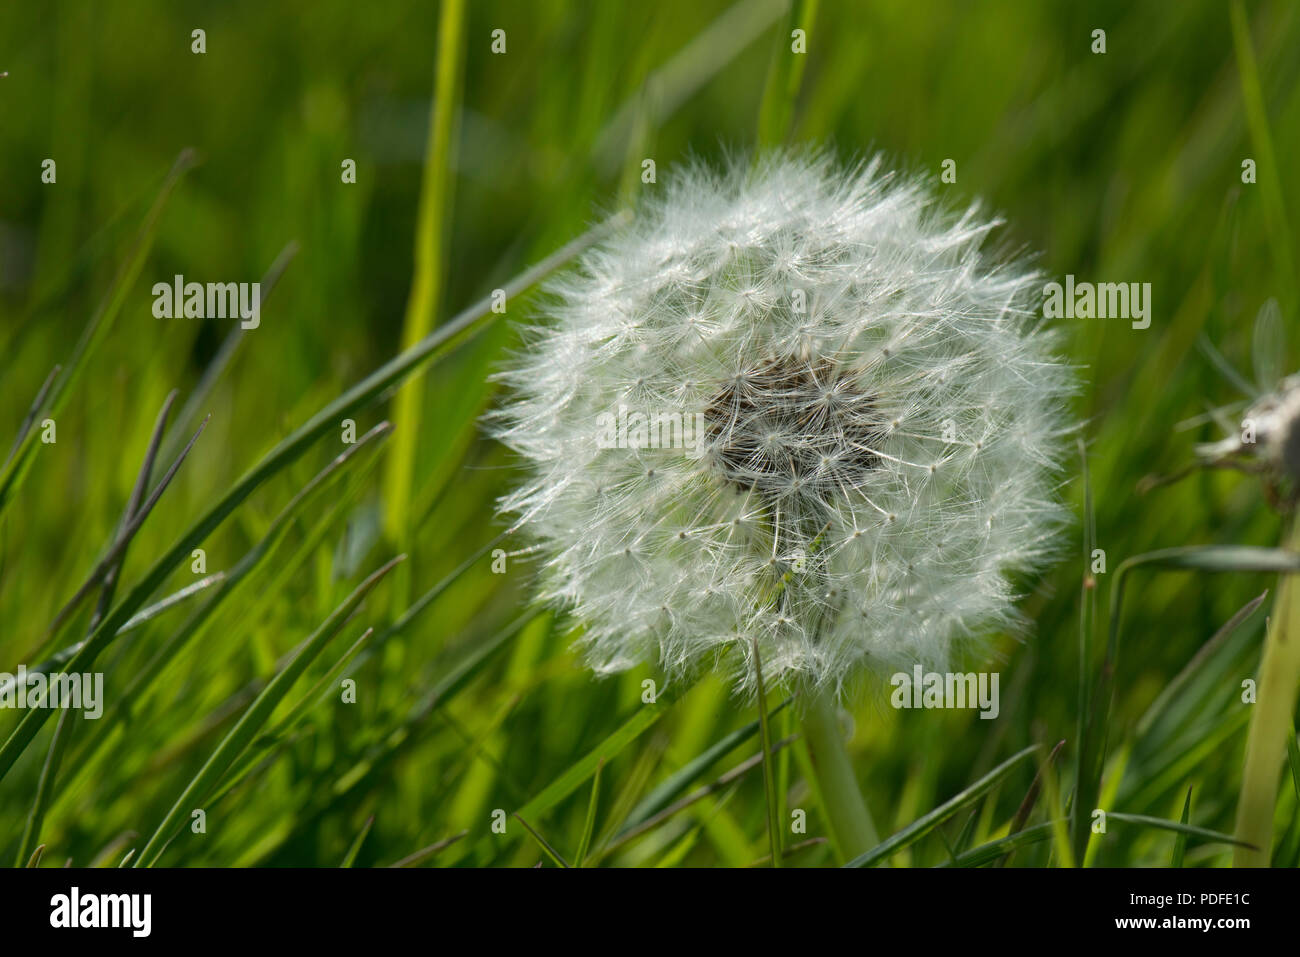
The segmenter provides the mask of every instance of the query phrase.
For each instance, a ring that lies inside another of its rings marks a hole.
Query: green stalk
[[[1267,635],[1260,668],[1257,703],[1253,707],[1248,735],[1242,785],[1238,803],[1235,837],[1251,846],[1238,846],[1234,852],[1234,867],[1269,867],[1276,799],[1300,682],[1300,606],[1296,576],[1283,572],[1275,614]],[[1300,519],[1298,515],[1287,545],[1291,551],[1300,546]]]
[[[410,349],[431,333],[443,293],[452,192],[451,167],[456,146],[464,64],[465,0],[443,0],[439,21],[435,80],[416,228],[412,282],[403,325],[401,344],[403,351]],[[409,552],[413,524],[409,516],[424,393],[423,383],[411,381],[395,394],[392,417],[396,430],[384,482],[385,528],[396,551]],[[403,568],[395,576],[392,605],[394,618],[410,603],[410,568]]]
[[[839,725],[834,697],[825,693],[812,693],[804,696],[802,718],[804,737],[812,764],[822,807],[830,826],[833,841],[842,861],[849,861],[879,844],[875,827],[858,786]]]

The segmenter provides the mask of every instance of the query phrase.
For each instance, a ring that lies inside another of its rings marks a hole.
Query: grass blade
[[[512,638],[537,616],[531,611],[517,618],[486,641],[475,644],[473,651],[455,665],[451,669],[410,712],[401,722],[384,736],[380,744],[370,749],[354,763],[348,771],[336,778],[326,799],[311,819],[326,811],[344,796],[355,791],[363,782],[376,776],[406,747],[418,739],[418,732],[430,716],[444,706],[474,679],[507,645]]]
[[[709,796],[732,785],[762,763],[764,756],[760,753],[752,756],[726,772],[711,783],[700,788],[670,805],[643,821],[620,832],[616,838],[599,851],[599,856],[603,857],[620,846],[651,830],[676,814]],[[772,750],[779,751],[797,740],[794,735],[775,743]]]
[[[353,842],[343,860],[340,864],[340,868],[352,868],[359,853],[359,852],[375,821],[375,817],[372,814],[367,820],[359,833]]]
[[[225,580],[227,575],[223,572],[216,572],[164,598],[140,611],[118,630],[119,635],[133,630],[187,599]],[[27,667],[26,671],[28,675],[40,673],[47,675],[72,659],[81,648],[85,642],[78,642],[64,648],[39,664]],[[10,676],[0,684],[0,693],[4,693],[14,682],[14,678]]]
[[[556,850],[546,841],[544,837],[530,825],[516,812],[514,816],[532,837],[547,856],[559,867],[566,869],[571,867]]]
[[[1008,837],[1012,837],[1024,828],[1038,798],[1043,782],[1044,770],[1052,768],[1059,753],[1066,743],[1062,739],[1053,749],[1047,757],[1043,767],[1037,771],[1029,789],[1011,822],[1008,833]],[[1010,853],[999,862],[999,866],[1005,866],[1010,859]]]
[[[433,856],[462,839],[469,833],[466,829],[413,853],[388,866],[392,868],[406,868],[414,865]]]
[[[30,655],[38,653],[53,639],[67,619],[121,559],[135,534],[141,527],[181,466],[209,421],[205,419],[184,448],[165,473],[149,497],[120,529],[113,543],[71,599],[64,605]]]
[[[596,768],[614,758],[649,728],[659,721],[670,707],[689,689],[692,683],[681,683],[660,693],[654,705],[643,705],[595,748],[576,762],[529,801],[519,811],[535,818],[538,814],[548,810],[579,787],[594,774]]]
[[[31,427],[44,404],[54,382],[63,367],[57,364],[49,374],[39,390],[19,428],[14,441],[2,467],[7,468],[18,450],[22,445]]]
[[[199,411],[245,339],[246,333],[242,323],[237,323],[205,369],[201,378],[182,407],[168,433],[163,459],[169,459],[173,457],[185,430],[198,415]],[[278,283],[284,272],[299,250],[298,242],[290,241],[279,253],[258,284],[257,309],[261,309]]]
[[[380,423],[331,461],[298,492],[273,520],[265,535],[224,575],[217,591],[200,607],[193,612],[180,627],[137,672],[126,690],[109,709],[103,721],[96,723],[106,729],[111,728],[121,715],[130,713],[132,706],[143,700],[150,687],[190,641],[211,621],[216,611],[235,591],[241,582],[267,560],[290,525],[317,493],[327,488],[346,465],[364,449],[369,449],[386,437],[391,431],[387,423]],[[78,757],[77,766],[84,766],[99,745],[107,739],[102,733]],[[338,500],[347,501],[346,493]]]
[[[1091,833],[1088,815],[1096,807],[1105,760],[1109,729],[1110,706],[1114,691],[1113,680],[1118,664],[1123,601],[1129,573],[1138,568],[1150,567],[1165,570],[1216,572],[1264,572],[1291,573],[1300,571],[1300,554],[1286,549],[1225,545],[1173,547],[1124,559],[1116,570],[1112,586],[1109,631],[1106,651],[1092,698],[1092,711],[1080,746],[1079,769],[1071,826],[1071,843],[1075,861],[1084,861]]]
[[[1186,837],[1194,837],[1205,841],[1251,847],[1248,843],[1240,840],[1231,835],[1190,825],[1184,822],[1174,821],[1152,816],[1114,812],[1107,812],[1107,821],[1117,821],[1170,831]]]
[[[767,826],[772,867],[777,868],[781,867],[781,829],[772,762],[770,734],[760,652],[757,639],[752,639],[756,675],[757,703],[759,715],[763,774],[767,813]]]
[[[1188,834],[1184,832],[1177,835],[1171,861],[1170,868],[1182,868],[1184,864],[1185,853],[1187,844]],[[1189,825],[1192,793],[1192,788],[1188,787],[1180,820],[1180,824]]]
[[[1211,657],[1264,602],[1268,594],[1266,590],[1237,611],[1197,652],[1183,669],[1165,687],[1147,709],[1135,727],[1135,735],[1140,738],[1146,734],[1170,704],[1196,674],[1201,666]]]
[[[720,759],[759,733],[760,723],[756,720],[725,736],[665,780],[640,802],[630,815],[619,835],[620,839],[628,832],[655,816],[686,791],[689,785]],[[769,718],[774,717],[793,702],[793,698],[788,698],[770,712]]]
[[[25,861],[34,855],[39,859],[40,848],[32,849],[38,838],[52,792],[52,787],[65,751],[71,725],[75,718],[75,712],[64,709],[56,726],[46,760],[42,768],[31,810],[27,819],[16,853],[14,867],[22,867]]]
[[[816,17],[818,0],[792,0],[774,39],[773,51],[759,111],[758,140],[761,146],[774,146],[785,142],[790,132],[795,103],[798,97],[807,55],[793,50],[793,30],[803,30],[805,44]]]
[[[654,90],[656,95],[650,99],[639,90],[623,104],[600,132],[594,150],[595,163],[604,175],[610,174],[625,157],[627,144],[634,138],[639,122],[653,129],[722,69],[781,16],[788,0],[739,0],[646,79],[642,90]]]
[[[149,571],[142,580],[95,631],[75,660],[76,670],[84,670],[113,639],[118,629],[141,607],[177,565],[237,508],[256,488],[297,460],[315,440],[336,427],[339,420],[362,408],[435,356],[446,352],[491,316],[492,297],[487,297],[443,325],[411,349],[406,350],[327,405],[277,445],[196,522]],[[507,283],[505,289],[508,298],[518,296],[626,219],[626,214],[615,215]],[[0,749],[0,776],[1,780],[48,717],[47,709],[28,710],[22,721]]]
[[[221,777],[249,743],[296,681],[379,581],[406,556],[398,556],[387,563],[362,582],[310,637],[302,644],[301,649],[264,689],[218,746],[198,773],[182,793],[141,852],[135,866],[150,866],[155,864],[186,813],[217,785]]]
[[[1293,785],[1297,795],[1297,808],[1283,837],[1277,844],[1272,863],[1273,867],[1295,867],[1300,865],[1300,746],[1297,742],[1296,728],[1293,723],[1287,743],[1288,761],[1291,772]]]
[[[1288,760],[1291,772],[1293,785],[1295,789],[1298,803],[1300,801],[1300,746],[1297,742],[1297,733],[1294,723],[1287,741]]]
[[[215,800],[238,787],[245,777],[253,771],[255,765],[263,764],[268,756],[263,753],[269,749],[277,751],[290,740],[290,735],[296,725],[303,721],[312,708],[319,704],[330,689],[328,687],[365,644],[374,631],[373,627],[366,629],[363,633],[330,668],[289,710],[287,714],[270,730],[259,735],[233,765],[225,777],[220,794]]]
[[[337,426],[339,420],[372,402],[392,386],[406,378],[427,361],[451,348],[491,316],[492,297],[487,297],[461,313],[417,344],[394,358],[327,405],[277,445],[179,538],[90,636],[70,666],[70,670],[86,671],[100,652],[112,641],[120,627],[144,604],[176,567],[257,488],[298,459],[314,441]],[[508,298],[518,296],[628,218],[618,213],[507,283],[505,289]],[[48,717],[48,709],[30,709],[0,749],[0,780],[5,776]]]
[[[464,0],[442,0],[439,22],[435,81],[415,237],[414,272],[403,325],[402,349],[410,349],[429,334],[441,300],[451,199],[451,170],[463,81],[465,17]],[[395,394],[392,416],[399,427],[385,477],[384,492],[386,530],[391,543],[403,551],[410,534],[410,503],[417,442],[420,432],[423,393],[416,383],[408,383]],[[405,589],[399,586],[393,593],[400,607],[406,603]]]
[[[998,784],[1023,760],[1031,755],[1038,749],[1038,745],[1031,745],[1006,760],[976,782],[878,845],[849,862],[846,867],[868,867],[886,859],[898,851],[918,841],[962,808],[976,801]]]
[[[1257,165],[1260,188],[1263,192],[1263,209],[1276,271],[1277,281],[1283,284],[1287,301],[1292,308],[1296,305],[1295,264],[1292,239],[1285,214],[1286,207],[1277,166],[1258,67],[1254,52],[1247,15],[1241,0],[1232,0],[1230,11],[1231,26],[1241,86],[1242,98],[1251,139],[1260,160]]]
[[[1262,867],[1268,865],[1273,849],[1273,828],[1282,767],[1287,751],[1287,741],[1293,735],[1297,689],[1300,684],[1300,580],[1286,576],[1280,581],[1273,615],[1266,629],[1258,671],[1257,700],[1249,710],[1250,718],[1246,741],[1246,755],[1237,804],[1235,833],[1251,850],[1235,849],[1233,859],[1234,867]],[[1300,547],[1300,519],[1293,516],[1286,540],[1288,547]]]
[[[662,718],[671,707],[695,682],[689,681],[673,685],[659,694],[654,704],[643,705],[598,745],[573,764],[519,809],[516,813],[535,819],[575,791],[593,775],[596,769],[614,758]],[[491,838],[485,836],[474,850],[486,849]]]
[[[168,415],[177,394],[173,389],[167,397],[156,419],[155,426],[135,483],[128,499],[117,535],[119,541],[126,537],[128,527],[139,510],[153,472]],[[124,562],[128,543],[124,542],[122,551],[104,573],[100,595],[88,630],[92,632],[111,605],[116,590],[117,580]]]
[[[151,249],[165,206],[181,177],[196,164],[197,157],[193,150],[187,149],[180,153],[167,176],[108,292],[83,332],[66,367],[48,392],[44,413],[52,418],[60,411],[71,387],[79,377],[88,358],[106,334],[124,304],[127,295],[141,271]],[[21,438],[0,472],[0,514],[5,509],[20,487],[34,454],[36,431],[30,429]]]
[[[591,842],[594,831],[598,804],[601,775],[604,765],[603,760],[597,767],[593,779],[590,799],[583,830],[575,857],[575,866],[579,868],[583,867]]]
[[[1008,858],[1012,852],[1019,848],[1050,840],[1057,823],[1049,821],[1012,833],[959,854],[951,861],[938,865],[940,867],[978,867],[1002,859]]]

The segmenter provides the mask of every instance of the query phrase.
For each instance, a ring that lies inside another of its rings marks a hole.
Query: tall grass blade
[[[1012,756],[974,783],[945,802],[868,851],[848,862],[847,867],[868,867],[887,859],[895,853],[923,838],[955,813],[979,799],[995,787],[1022,761],[1037,751],[1038,745],[1031,745]]]
[[[756,674],[757,704],[759,715],[763,774],[767,813],[766,817],[772,867],[777,868],[781,867],[781,828],[772,761],[771,744],[765,689],[762,674],[761,658],[757,639],[753,639],[752,643]]]
[[[583,829],[575,857],[575,866],[579,868],[583,867],[590,847],[595,828],[595,824],[598,805],[602,770],[604,766],[603,761],[598,765],[593,778],[590,798]]]
[[[807,54],[795,50],[795,30],[801,31],[805,51],[816,15],[819,0],[790,0],[788,8],[774,39],[772,54],[759,111],[758,140],[761,146],[775,146],[785,142],[790,132],[795,104],[799,95]]]
[[[446,262],[446,241],[451,203],[451,174],[460,106],[465,44],[465,0],[442,0],[439,22],[435,82],[416,228],[413,278],[406,309],[401,342],[404,351],[412,348],[430,333],[440,303]],[[392,416],[398,427],[384,482],[385,524],[391,544],[404,551],[411,527],[410,502],[418,436],[420,431],[423,392],[416,383],[407,383],[396,392]],[[405,587],[395,588],[393,598],[405,605]]]
[[[1177,834],[1171,860],[1170,867],[1178,869],[1184,867],[1184,862],[1188,836],[1186,832]],[[1188,787],[1180,819],[1180,823],[1185,826],[1189,824],[1191,807],[1192,788]]]
[[[88,359],[110,328],[141,271],[151,249],[165,206],[181,177],[197,163],[197,154],[187,148],[180,153],[167,176],[108,292],[87,325],[74,350],[73,355],[48,391],[43,411],[48,418],[56,416],[68,398],[70,388],[80,376]],[[28,429],[0,471],[0,514],[8,506],[20,487],[34,454],[37,431]]]
[[[315,659],[361,602],[387,573],[406,557],[398,555],[364,580],[303,644],[300,650],[264,689],[211,755],[195,777],[184,790],[142,850],[135,866],[153,866],[180,825],[181,821],[217,784],[225,772],[247,746],[298,678]]]
[[[174,569],[260,485],[295,462],[315,440],[334,428],[346,415],[368,405],[390,387],[401,381],[426,362],[455,345],[491,315],[492,300],[489,296],[438,328],[416,346],[400,354],[327,405],[274,448],[186,531],[96,629],[70,664],[70,670],[83,671],[114,638],[119,628],[145,603]],[[626,219],[626,214],[617,214],[515,278],[506,287],[507,297],[518,296]],[[47,709],[29,710],[9,738],[0,747],[0,780],[4,777],[48,717]]]
[[[1084,861],[1092,829],[1088,825],[1088,816],[1097,804],[1108,739],[1111,701],[1119,651],[1123,601],[1129,574],[1136,569],[1148,567],[1164,570],[1216,572],[1300,572],[1300,553],[1274,548],[1212,545],[1169,548],[1124,559],[1115,572],[1112,588],[1108,641],[1093,697],[1092,710],[1081,747],[1071,834],[1072,849],[1076,860]]]
[[[369,834],[375,821],[375,817],[373,815],[368,818],[347,852],[343,860],[340,864],[340,868],[352,868],[356,860],[362,846],[366,838]]]

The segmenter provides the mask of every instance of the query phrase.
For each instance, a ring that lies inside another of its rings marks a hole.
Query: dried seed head
[[[1253,470],[1262,472],[1274,491],[1274,496],[1281,501],[1292,503],[1300,486],[1300,374],[1294,374],[1282,380],[1276,390],[1258,399],[1243,414],[1241,432],[1220,441],[1199,446],[1197,452],[1202,461],[1208,464],[1253,463]]]
[[[1053,489],[1073,373],[1054,358],[1054,339],[1037,320],[1039,277],[1021,266],[986,257],[979,248],[994,225],[972,209],[955,218],[939,209],[924,185],[884,172],[879,160],[846,171],[827,156],[786,153],[716,171],[697,164],[665,178],[630,226],[584,256],[579,268],[551,282],[544,322],[522,329],[526,344],[503,374],[512,396],[494,420],[495,434],[527,460],[532,477],[501,503],[542,546],[546,597],[571,608],[586,625],[582,643],[594,668],[605,673],[654,658],[675,674],[726,661],[740,690],[752,689],[755,638],[768,680],[839,687],[854,673],[944,666],[954,643],[1015,621],[1011,575],[1040,569],[1051,556],[1065,515]]]

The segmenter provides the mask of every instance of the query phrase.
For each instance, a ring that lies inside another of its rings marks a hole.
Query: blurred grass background
[[[0,672],[36,663],[28,654],[114,536],[159,409],[172,388],[184,403],[236,324],[228,320],[155,320],[149,286],[179,273],[191,281],[257,281],[291,240],[301,246],[200,411],[213,417],[157,508],[133,542],[120,580],[129,586],[270,447],[399,349],[412,285],[440,8],[435,3],[9,3],[0,9],[0,437],[14,434],[53,366],[66,362],[115,276],[176,154],[192,146],[201,158],[168,199],[150,256],[57,418],[57,443],[40,446],[18,498],[0,516]],[[906,167],[923,171],[957,204],[982,199],[1008,220],[1000,238],[1057,278],[1152,283],[1152,326],[1068,319],[1069,354],[1085,371],[1077,413],[1085,420],[1097,541],[1112,572],[1121,559],[1160,547],[1211,542],[1277,545],[1281,525],[1252,480],[1209,472],[1141,496],[1142,478],[1189,462],[1195,442],[1220,437],[1212,421],[1179,431],[1173,426],[1243,398],[1197,343],[1207,339],[1247,378],[1295,370],[1296,290],[1291,228],[1300,155],[1300,6],[1283,0],[1245,4],[1276,169],[1268,169],[1249,121],[1227,4],[820,1],[810,28],[789,139],[831,143],[847,159],[881,148]],[[468,830],[423,863],[531,864],[545,856],[512,818],[503,837],[491,832],[493,811],[520,809],[642,708],[641,685],[651,668],[597,683],[568,650],[570,624],[540,615],[486,645],[517,620],[531,591],[529,557],[511,558],[507,574],[480,558],[421,614],[347,664],[357,704],[342,704],[335,688],[298,714],[288,734],[260,743],[259,761],[205,805],[204,835],[186,827],[160,862],[193,865],[388,864]],[[384,627],[502,530],[492,501],[515,479],[509,456],[478,435],[474,419],[493,401],[488,377],[512,331],[499,321],[410,384],[416,425],[401,419],[379,453],[362,451],[337,490],[297,514],[269,564],[257,570],[169,663],[149,688],[101,725],[76,721],[44,813],[45,864],[115,862],[147,838],[278,662],[399,546],[410,550],[308,679],[315,681],[367,626]],[[789,55],[787,12],[780,0],[665,0],[655,4],[473,2],[465,10],[460,108],[454,112],[435,325],[573,238],[643,187],[642,158],[654,158],[661,176],[687,155],[717,156],[756,143],[760,101],[774,56]],[[1212,633],[1275,580],[1264,574],[1211,577],[1138,574],[1128,598],[1102,806],[1129,813],[1178,819],[1191,786],[1191,823],[1231,833],[1249,709],[1240,702],[1241,681],[1255,674],[1265,611],[1232,633],[1156,716],[1141,720]],[[856,702],[852,755],[883,834],[907,824],[1030,743],[1065,741],[1070,754],[1077,713],[1080,585],[1088,566],[1066,561],[1033,584],[1024,605],[1034,632],[1023,642],[1001,635],[1002,716],[982,722],[975,712],[896,712],[871,699]],[[711,678],[658,706],[663,715],[599,770],[593,848],[609,844],[639,800],[722,738],[756,719]],[[606,864],[750,865],[768,853],[760,773],[743,774],[635,839],[595,856]],[[208,573],[230,568],[268,532],[275,515],[343,447],[333,435],[267,482],[205,542]],[[968,809],[890,859],[923,865],[1004,833],[1034,774],[1032,763],[1017,767],[973,814]],[[124,635],[102,657],[109,707],[190,614],[194,600]],[[52,720],[0,785],[0,860],[13,861],[49,748]],[[1092,861],[1118,865],[1168,864],[1175,835],[1116,824],[1093,841]],[[565,857],[583,840],[590,781],[527,821]],[[786,835],[788,845],[826,834],[794,748],[775,758],[785,809],[807,808],[807,835]],[[384,471],[395,445],[410,447],[414,480],[400,511],[386,510]],[[690,788],[705,786],[756,753],[753,736],[691,771]],[[1258,349],[1255,315],[1271,297],[1292,337]],[[1187,864],[1226,864],[1229,848],[1192,841]],[[493,648],[466,682],[440,685],[476,649]],[[1057,858],[1049,841],[1016,852],[1014,864],[1041,864]],[[1287,781],[1278,807],[1279,834],[1296,816],[1296,793]],[[816,843],[791,854],[791,863],[829,863],[831,849]],[[380,402],[357,416],[357,435],[394,413]],[[195,581],[186,563],[156,595],[163,597]],[[1243,159],[1259,161],[1261,185],[1241,180]],[[1067,475],[1066,493],[1082,513],[1083,484]],[[957,183],[939,185],[940,164],[956,160]],[[191,30],[206,30],[207,53],[191,53]],[[57,160],[57,183],[42,184],[41,163]],[[1106,30],[1106,54],[1091,53],[1092,30]],[[356,160],[356,184],[341,183],[341,162]],[[54,647],[84,634],[84,612]],[[1265,175],[1281,183],[1282,206],[1270,201]],[[492,30],[505,30],[506,53],[491,53]],[[525,300],[509,302],[509,319],[527,318]],[[20,716],[0,712],[0,737]],[[773,733],[795,730],[787,711]]]

